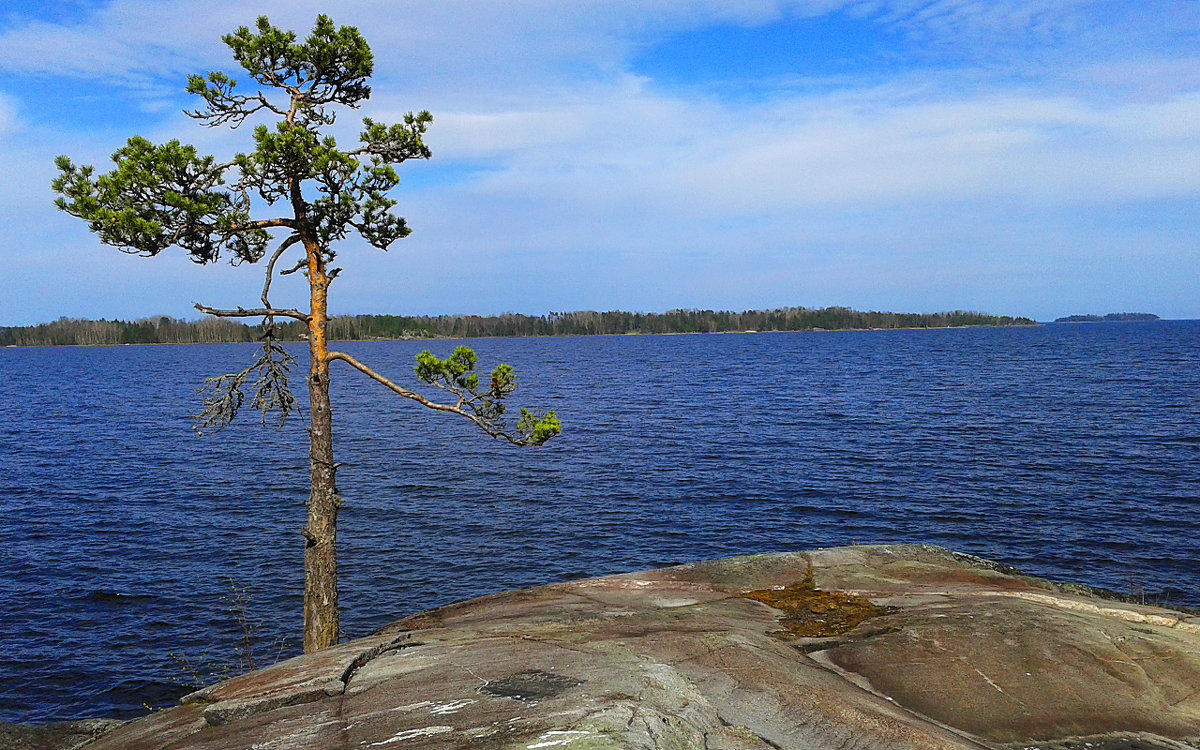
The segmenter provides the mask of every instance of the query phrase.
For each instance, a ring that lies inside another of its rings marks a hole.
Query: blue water
[[[857,543],[930,542],[989,557],[1031,573],[1139,593],[1154,601],[1200,607],[1200,321],[999,329],[477,340],[481,362],[509,361],[522,377],[518,402],[558,408],[566,433],[544,448],[523,450],[492,441],[461,420],[423,410],[345,368],[334,370],[335,435],[345,507],[339,524],[344,634],[355,637],[415,611],[510,588],[716,557]],[[0,721],[37,721],[136,713],[183,693],[174,654],[215,664],[235,662],[239,630],[228,601],[230,580],[250,592],[258,661],[297,653],[307,437],[299,420],[278,431],[261,427],[251,414],[222,434],[199,438],[189,430],[203,377],[244,367],[250,345],[0,349],[0,510]],[[427,346],[444,355],[455,342],[347,343],[339,347],[403,381],[417,351]]]

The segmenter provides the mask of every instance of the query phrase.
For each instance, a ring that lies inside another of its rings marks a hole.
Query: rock
[[[504,593],[413,616],[359,640],[227,681],[184,699],[184,705],[128,723],[88,746],[88,750],[188,749],[459,748],[495,749],[704,748],[715,750],[855,748],[862,750],[1004,749],[1087,750],[1178,750],[1200,746],[1200,620],[1179,612],[1099,598],[1079,587],[1058,586],[976,558],[928,546],[872,546],[729,559]]]
[[[42,725],[0,724],[0,750],[75,750],[121,725],[122,721],[110,719],[88,719]]]

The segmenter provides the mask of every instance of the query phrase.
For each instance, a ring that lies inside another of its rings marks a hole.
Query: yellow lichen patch
[[[785,614],[779,621],[789,635],[801,637],[821,637],[842,635],[867,620],[888,613],[885,608],[875,605],[865,598],[838,592],[816,589],[810,568],[804,580],[781,589],[764,589],[745,592],[743,596],[780,610]]]

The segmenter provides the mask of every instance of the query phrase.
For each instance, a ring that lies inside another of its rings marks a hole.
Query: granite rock
[[[125,723],[119,720],[109,719],[85,719],[75,721],[61,722],[39,725],[28,725],[0,723],[0,750],[76,750]]]
[[[942,748],[1164,750],[1200,747],[1200,621],[1184,613],[1098,597],[1083,587],[1062,586],[939,547],[861,546],[728,559],[503,593],[408,617],[367,637],[220,683],[183,699],[183,705],[122,725],[87,746],[89,750],[379,749],[435,748],[595,750],[601,748],[744,750],[802,749],[927,750]]]

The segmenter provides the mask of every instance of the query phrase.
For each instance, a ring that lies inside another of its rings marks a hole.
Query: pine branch
[[[507,431],[501,418],[504,409],[495,410],[494,402],[486,401],[469,409],[462,408],[465,402],[461,397],[457,405],[434,402],[393,382],[347,354],[340,352],[331,352],[326,356],[327,361],[341,360],[395,393],[431,409],[461,416],[469,420],[493,438],[503,439],[516,446],[526,446],[541,445],[561,431],[561,426],[552,410],[541,417],[536,417],[525,409],[521,409],[521,417],[514,432]]]

